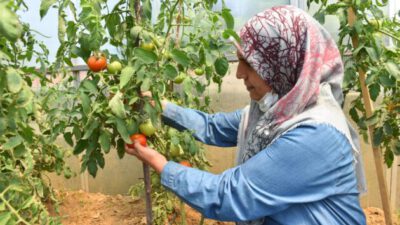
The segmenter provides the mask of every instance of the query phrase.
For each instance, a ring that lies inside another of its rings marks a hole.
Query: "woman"
[[[348,124],[340,106],[343,100],[341,89],[343,74],[343,67],[338,49],[327,31],[305,12],[292,6],[279,6],[262,12],[250,19],[240,32],[241,45],[237,45],[239,62],[236,77],[243,80],[252,100],[249,107],[230,113],[220,113],[209,115],[199,111],[183,108],[167,102],[163,102],[164,111],[163,116],[165,123],[179,129],[191,129],[198,140],[208,144],[220,146],[238,146],[237,166],[217,175],[169,162],[155,150],[135,143],[135,148],[126,148],[127,152],[134,155],[154,168],[156,172],[161,173],[162,184],[180,197],[188,204],[209,218],[220,220],[236,221],[240,224],[306,224],[327,224],[348,225],[365,224],[365,217],[359,203],[359,193],[365,191],[364,177],[356,134]]]

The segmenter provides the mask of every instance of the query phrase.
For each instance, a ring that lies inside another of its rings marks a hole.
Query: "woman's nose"
[[[238,79],[245,79],[246,77],[246,71],[243,66],[241,62],[239,62],[238,67],[236,73],[237,80]]]

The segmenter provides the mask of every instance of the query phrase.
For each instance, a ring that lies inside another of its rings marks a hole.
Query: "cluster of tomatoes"
[[[94,72],[99,72],[107,68],[107,71],[112,74],[116,74],[120,73],[122,69],[122,64],[118,61],[116,60],[107,65],[107,59],[104,53],[95,53],[87,60],[87,64],[90,70]],[[187,75],[183,72],[181,72],[174,78],[174,83],[179,84],[181,84],[185,79]],[[140,47],[144,49],[150,51],[154,49],[154,44],[150,43],[143,43]],[[200,68],[196,68],[193,72],[198,76],[202,76],[205,72],[204,69]]]
[[[147,120],[139,125],[139,133],[132,134],[130,137],[132,144],[128,144],[127,143],[128,147],[134,148],[134,142],[137,141],[143,146],[147,146],[147,137],[149,137],[155,134],[156,133],[156,129],[153,125],[151,121],[152,120]],[[180,162],[181,165],[189,167],[192,167],[191,163],[187,160],[184,160]]]
[[[91,71],[95,72],[99,72],[107,68],[107,71],[112,74],[116,74],[120,72],[122,69],[122,64],[118,61],[116,60],[112,62],[109,64],[107,64],[107,60],[105,54],[103,53],[94,53],[93,55],[88,58],[87,63],[88,66]]]

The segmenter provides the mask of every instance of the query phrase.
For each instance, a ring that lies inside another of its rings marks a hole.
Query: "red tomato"
[[[107,66],[107,61],[105,57],[106,56],[97,56],[93,55],[91,56],[90,56],[87,62],[87,64],[90,70],[94,72],[98,72],[106,68]]]
[[[130,138],[133,143],[136,140],[140,142],[139,143],[143,146],[147,146],[147,143],[146,136],[142,134],[138,133],[131,135]],[[134,144],[132,143],[133,144],[127,144],[129,147],[134,148]]]
[[[192,167],[191,163],[189,161],[185,160],[184,160],[179,163],[182,165],[188,167]]]

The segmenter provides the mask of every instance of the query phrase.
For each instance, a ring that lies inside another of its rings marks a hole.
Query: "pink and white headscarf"
[[[340,54],[334,41],[326,30],[316,21],[303,11],[292,6],[281,6],[270,9],[258,14],[248,21],[245,26],[241,29],[240,35],[242,42],[242,49],[244,58],[273,89],[279,95],[279,99],[273,113],[275,122],[279,124],[289,119],[295,115],[301,112],[309,105],[315,102],[319,93],[319,86],[322,81],[328,78],[333,79],[338,82],[335,86],[339,103],[343,100],[341,92],[341,83],[343,75],[343,68]]]
[[[242,163],[265,148],[286,132],[302,124],[309,123],[323,123],[331,125],[344,134],[349,140],[353,147],[354,160],[357,164],[356,172],[359,179],[359,191],[365,190],[365,181],[360,158],[357,135],[348,123],[342,111],[340,106],[343,101],[343,96],[341,87],[343,76],[343,67],[341,57],[335,42],[327,31],[314,19],[304,11],[292,6],[279,6],[264,11],[251,18],[240,31],[241,44],[238,49],[249,64],[273,90],[279,97],[275,103],[265,111],[261,111],[257,102],[252,101],[248,114],[243,117],[248,118],[248,122],[242,123],[238,139],[239,144],[238,163]],[[250,224],[258,224],[262,221],[254,221]],[[239,137],[241,132],[244,137]]]

